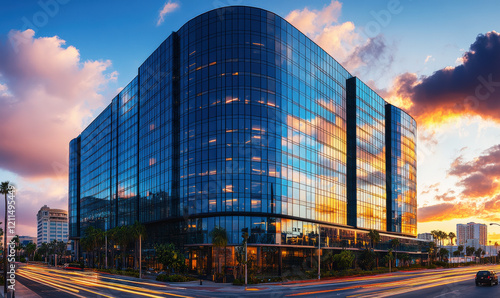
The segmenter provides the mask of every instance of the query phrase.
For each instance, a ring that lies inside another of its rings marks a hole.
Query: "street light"
[[[321,280],[321,271],[320,273],[321,265],[321,233],[321,227],[318,223],[318,280]]]

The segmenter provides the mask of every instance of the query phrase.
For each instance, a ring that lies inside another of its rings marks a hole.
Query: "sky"
[[[474,221],[481,223],[500,222],[500,39],[498,17],[500,1],[414,1],[409,0],[367,1],[296,0],[280,1],[245,0],[125,1],[28,0],[3,2],[0,12],[0,180],[13,182],[17,188],[17,234],[36,236],[36,212],[45,204],[52,208],[67,208],[68,168],[68,145],[136,74],[138,67],[169,35],[195,16],[216,8],[232,5],[245,5],[263,8],[284,17],[327,51],[348,70],[370,86],[388,101],[406,110],[417,120],[419,133],[417,146],[418,232],[422,233],[437,229],[456,233],[456,224]],[[488,227],[489,241],[500,241],[500,226]]]

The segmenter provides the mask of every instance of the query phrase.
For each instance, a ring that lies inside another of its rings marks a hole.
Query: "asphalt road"
[[[500,297],[500,286],[486,286],[476,287],[474,282],[475,272],[486,268],[500,271],[500,266],[479,266],[449,269],[402,272],[365,277],[359,277],[317,282],[308,282],[293,284],[263,284],[246,288],[223,284],[217,284],[206,282],[200,286],[199,282],[177,283],[168,284],[145,280],[88,272],[68,272],[62,270],[31,266],[23,266],[18,271],[18,281],[42,297],[55,297],[59,298],[72,297],[261,297],[277,298],[282,297],[415,297],[422,298],[433,297],[437,298],[456,297]]]

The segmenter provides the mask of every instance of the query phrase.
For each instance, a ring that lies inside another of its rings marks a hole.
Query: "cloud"
[[[432,57],[432,55],[428,55],[425,59],[424,64],[426,64],[429,60],[430,62],[430,60]]]
[[[285,19],[314,41],[334,58],[351,71],[364,66],[364,71],[389,67],[393,59],[389,53],[392,52],[387,44],[383,35],[379,35],[373,38],[366,39],[353,22],[339,22],[342,7],[342,3],[338,1],[331,1],[329,5],[324,6],[321,10],[311,10],[307,7],[301,10],[292,10]]]
[[[418,222],[443,221],[458,218],[467,218],[472,217],[488,221],[500,221],[500,186],[498,182],[500,179],[500,143],[482,152],[482,154],[469,161],[465,161],[462,155],[456,158],[449,167],[448,174],[458,178],[457,186],[461,188],[459,194],[453,190],[449,190],[442,194],[435,196],[435,200],[444,202],[433,205],[422,207],[418,209]]]
[[[456,176],[460,179],[457,185],[463,187],[462,196],[474,198],[483,197],[490,197],[496,194],[500,191],[500,186],[498,182],[500,179],[500,143],[484,151],[483,154],[471,161],[465,162],[462,156],[457,157],[452,163],[448,174],[451,175]]]
[[[157,26],[160,26],[164,21],[164,19],[165,15],[170,13],[176,10],[179,6],[179,4],[178,3],[169,1],[170,2],[165,3],[162,9],[160,10],[157,23]]]
[[[337,1],[330,1],[332,2],[321,10],[309,10],[307,7],[302,10],[295,10],[291,12],[286,16],[286,20],[292,24],[300,30],[305,34],[309,36],[316,36],[321,34],[321,32],[337,23],[341,13],[342,4]]]
[[[16,201],[17,208],[16,213],[17,220],[16,227],[16,233],[20,235],[25,235],[36,236],[37,230],[36,215],[39,209],[44,205],[46,205],[51,208],[55,208],[67,210],[68,208],[67,189],[67,179],[41,179],[35,182],[20,178],[15,184],[17,186]],[[0,212],[4,212],[2,208],[0,208]]]
[[[475,203],[460,202],[450,203],[446,202],[429,206],[425,206],[418,209],[418,222],[444,221],[448,220],[466,218],[472,217],[477,215],[477,209]]]
[[[455,66],[449,66],[439,70],[428,76],[417,78],[416,74],[406,73],[398,77],[394,82],[393,97],[406,102],[405,106],[414,117],[421,123],[439,123],[462,116],[479,116],[483,118],[500,122],[500,34],[494,31],[478,35],[475,41],[470,47],[469,51],[465,52],[461,60],[462,64]]]
[[[438,182],[436,183],[428,186],[424,186],[425,190],[421,191],[421,194],[427,194],[431,192],[438,192],[439,190],[440,183]]]
[[[456,192],[452,190],[448,190],[448,191],[440,195],[435,196],[435,199],[439,201],[446,201],[444,202],[454,201],[456,198],[455,193]]]
[[[364,71],[365,73],[372,72],[375,70],[382,73],[388,71],[388,68],[392,65],[394,58],[392,54],[394,51],[387,43],[384,36],[380,34],[372,38],[369,38],[365,43],[354,48],[353,52],[348,56],[344,62],[344,66],[349,69],[357,69],[361,67],[365,67]]]
[[[487,201],[484,206],[485,206],[485,210],[486,208],[489,212],[493,212],[496,213],[500,212],[500,195],[497,195],[496,197],[492,199]]]
[[[0,93],[1,106],[0,117],[2,124],[0,128],[0,168],[7,170],[26,178],[66,177],[67,170],[68,146],[69,141],[78,135],[82,128],[83,122],[91,117],[93,112],[105,103],[99,92],[111,80],[116,79],[116,73],[105,74],[112,62],[108,61],[81,61],[79,51],[73,46],[64,47],[65,41],[56,36],[35,38],[33,29],[24,31],[10,31],[9,39],[20,41],[14,48],[9,42],[0,43],[0,79],[4,92]]]

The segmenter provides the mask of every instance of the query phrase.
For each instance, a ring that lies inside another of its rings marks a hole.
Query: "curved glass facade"
[[[280,234],[282,229],[292,229],[292,219],[304,218],[325,223],[346,225],[346,177],[345,80],[350,76],[337,62],[295,28],[278,16],[258,9],[240,8],[232,12],[226,12],[222,21],[214,10],[189,22],[178,31],[180,42],[180,200],[188,216],[209,216],[225,213],[257,216],[248,223],[242,218],[229,219],[229,225],[222,218],[211,224],[194,224],[189,226],[207,234],[213,225],[223,226],[231,233],[234,243],[240,242],[241,228],[252,226],[254,230],[266,231],[271,234]],[[279,222],[265,217],[285,215]],[[269,235],[270,241],[275,242],[275,235]]]
[[[415,148],[416,122],[398,108],[389,105],[371,89],[350,74],[328,54],[284,19],[270,12],[251,7],[229,7],[208,12],[193,19],[167,38],[139,68],[138,75],[113,101],[110,105],[70,146],[70,233],[76,240],[89,224],[110,227],[130,224],[137,220],[147,225],[150,243],[171,242],[193,248],[192,262],[204,252],[201,248],[211,244],[210,232],[217,225],[226,229],[230,246],[240,244],[242,231],[249,230],[249,243],[264,258],[298,257],[297,253],[285,249],[307,247],[299,255],[314,253],[319,237],[323,248],[351,247],[357,249],[369,246],[367,234],[370,229],[381,230],[383,238],[398,237],[405,251],[422,251],[420,242],[403,235],[416,236]]]

